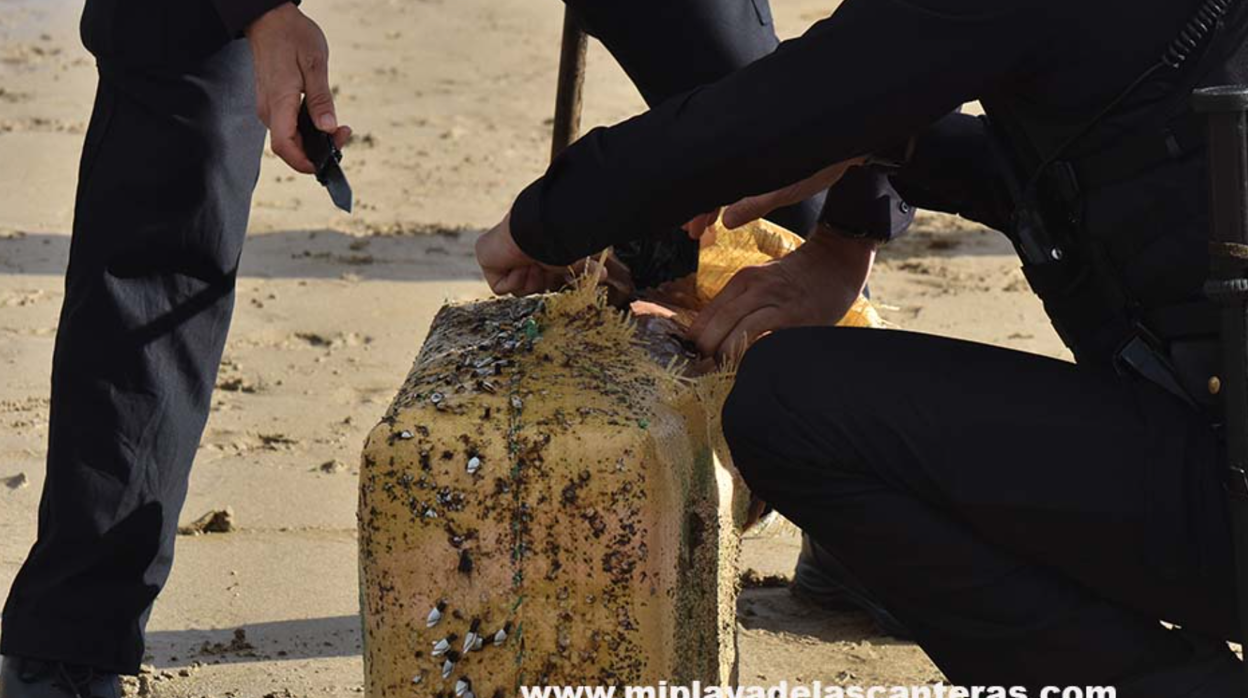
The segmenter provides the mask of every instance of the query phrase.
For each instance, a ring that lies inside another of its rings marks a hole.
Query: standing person
[[[546,268],[592,254],[648,226],[674,224],[731,202],[803,181],[825,184],[865,154],[904,144],[894,183],[915,204],[961,214],[1007,231],[1024,261],[1024,270],[1078,364],[967,342],[911,333],[818,327],[849,306],[866,282],[878,245],[823,225],[803,247],[779,262],[741,272],[699,319],[692,332],[704,352],[724,352],[770,330],[746,355],[723,414],[734,462],[752,488],[831,551],[894,612],[950,680],[961,685],[1023,687],[1114,686],[1120,698],[1243,698],[1243,667],[1225,640],[1241,640],[1220,455],[1216,313],[1201,291],[1208,269],[1207,137],[1188,101],[1195,86],[1248,82],[1248,3],[1231,0],[1160,0],[1145,6],[1130,0],[846,0],[832,16],[748,68],[615,127],[590,132],[519,196],[505,220],[478,241],[478,260],[496,293],[542,291]],[[988,121],[943,114],[975,98],[983,102]]]
[[[71,249],[53,366],[47,475],[39,512],[38,538],[12,586],[3,613],[0,694],[3,698],[119,697],[118,674],[137,674],[144,651],[143,626],[171,568],[177,524],[192,461],[203,429],[233,307],[235,279],[268,123],[273,151],[299,172],[313,172],[296,131],[296,116],[304,94],[317,127],[344,143],[350,130],[338,124],[328,80],[328,50],[323,32],[292,3],[276,0],[87,0],[81,26],[84,43],[98,60],[98,89],[81,159]]]
[[[651,107],[721,79],[774,51],[779,44],[768,0],[566,0],[589,33],[604,43]],[[904,232],[914,217],[913,209],[896,193],[885,170],[863,166],[848,173],[826,191],[817,190],[766,213],[769,219],[803,236],[813,230],[822,210],[838,229],[876,238],[891,238]],[[805,536],[794,579],[794,589],[805,598],[829,608],[858,607],[869,613],[883,633],[905,638],[906,631],[832,555]],[[643,287],[693,271],[681,265],[696,259],[696,246],[678,226],[651,229],[648,236],[617,245],[614,252],[634,271],[634,279]],[[729,214],[735,218],[750,215],[749,206],[739,207]],[[696,234],[706,225],[706,217],[688,227]],[[684,243],[688,253],[679,253]]]

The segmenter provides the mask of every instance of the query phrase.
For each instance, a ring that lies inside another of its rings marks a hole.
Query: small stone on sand
[[[335,459],[324,462],[319,467],[319,469],[322,473],[329,474],[337,474],[345,471],[346,467],[344,463],[336,459]]]
[[[209,511],[189,525],[178,528],[179,535],[198,535],[212,533],[227,533],[233,531],[235,527],[233,510],[228,505],[225,509]]]
[[[789,586],[791,580],[783,575],[769,574],[763,574],[752,568],[747,568],[740,574],[740,580],[742,588],[750,589],[771,588],[781,588]]]

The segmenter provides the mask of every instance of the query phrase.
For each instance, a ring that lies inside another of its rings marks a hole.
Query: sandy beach
[[[183,521],[229,506],[235,516],[233,532],[180,537],[174,573],[151,618],[147,673],[127,685],[135,694],[159,696],[348,696],[362,692],[356,556],[357,461],[363,440],[402,382],[435,312],[445,302],[488,294],[472,256],[474,237],[501,217],[518,191],[543,171],[548,151],[562,5],[553,0],[306,0],[304,6],[329,35],[340,119],[356,129],[343,163],[358,196],[355,215],[339,213],[313,179],[297,176],[266,154],[239,282],[237,310],[208,426],[202,441]],[[0,590],[7,590],[34,538],[46,447],[49,371],[72,223],[77,162],[94,90],[95,64],[77,40],[77,1],[0,2],[0,366]],[[1022,277],[1008,243],[997,234],[948,217],[924,214],[909,236],[885,249],[871,285],[884,318],[904,328],[966,338],[1057,356],[1066,355]],[[745,590],[739,608],[742,683],[895,684],[938,680],[939,674],[916,646],[877,635],[864,615],[818,611],[776,586]],[[606,52],[594,44],[588,62],[586,126],[617,121],[642,110],[642,101]],[[790,576],[800,542],[789,528],[749,538],[744,563],[762,575]],[[827,2],[773,0],[779,31],[791,37],[832,10]]]

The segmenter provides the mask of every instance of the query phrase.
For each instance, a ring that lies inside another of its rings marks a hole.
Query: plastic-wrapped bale
[[[749,498],[745,488],[724,464],[706,404],[709,383],[684,380],[677,366],[660,364],[643,345],[670,345],[652,322],[639,325],[608,305],[592,288],[534,299],[493,300],[446,307],[440,312],[401,392],[365,446],[361,476],[360,539],[367,695],[372,696],[516,696],[520,686],[654,684],[661,680],[727,685],[735,682],[735,610],[738,540]]]
[[[802,243],[795,235],[764,221],[731,231],[717,224],[702,241],[697,274],[668,284],[649,295],[650,310],[670,317],[634,319],[606,305],[600,292],[586,288],[536,299],[480,301],[441,310],[401,392],[366,444],[361,475],[360,538],[367,695],[510,698],[524,685],[676,684],[735,685],[735,613],[739,533],[750,511],[748,493],[731,467],[717,420],[731,377],[717,372],[690,381],[671,359],[683,351],[674,329],[686,325],[741,267],[782,257]],[[863,298],[839,324],[877,327],[883,323]]]

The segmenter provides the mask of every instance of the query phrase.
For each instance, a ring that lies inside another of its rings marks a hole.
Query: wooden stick
[[[583,99],[583,90],[588,39],[572,9],[568,6],[565,10],[552,139],[551,160],[555,158],[579,136]]]

